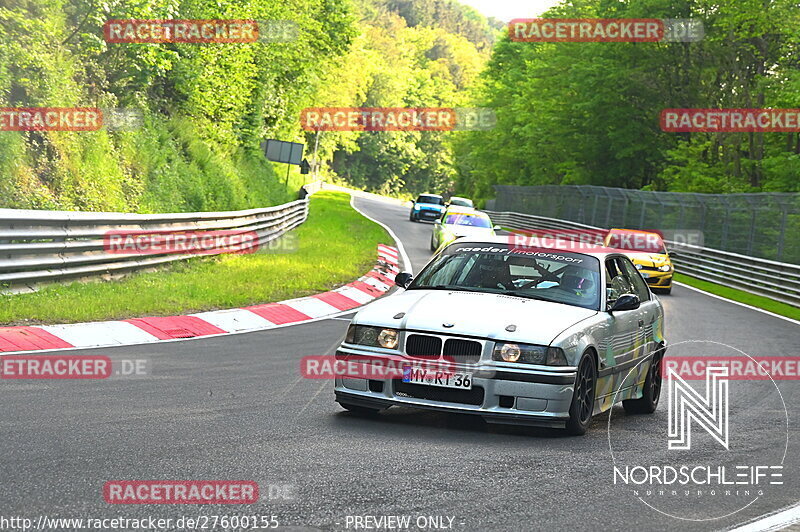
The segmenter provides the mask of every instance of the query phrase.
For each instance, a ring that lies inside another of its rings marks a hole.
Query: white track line
[[[413,274],[413,267],[409,258],[405,250],[402,242],[392,229],[385,224],[371,217],[359,209],[355,205],[355,195],[351,192],[351,199],[350,204],[352,208],[371,221],[383,227],[395,241],[401,257],[403,258],[404,271]]]
[[[680,282],[673,281],[674,284],[701,293],[710,297],[724,301],[765,314],[787,321],[794,324],[800,325],[800,321],[784,316],[753,306],[730,299],[726,298]]]
[[[0,357],[12,355],[38,354],[52,352],[63,352],[77,350],[102,349],[117,349],[115,348],[143,345],[148,345],[152,347],[168,343],[192,341],[223,337],[244,334],[249,334],[259,332],[269,331],[282,328],[307,324],[315,322],[322,321],[355,312],[362,307],[356,308],[338,312],[334,314],[297,322],[281,324],[276,325],[262,329],[243,331],[238,331],[206,335],[187,338],[178,338],[159,340],[156,342],[135,342],[123,344],[61,348],[0,352]],[[39,325],[34,325],[34,327],[44,327]]]
[[[767,532],[780,530],[800,521],[800,504],[762,517],[733,529],[729,529],[729,532]]]

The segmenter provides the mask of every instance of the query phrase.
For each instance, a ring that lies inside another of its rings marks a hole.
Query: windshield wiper
[[[529,299],[554,302],[553,300],[545,298],[530,294],[524,294],[514,291],[508,290],[503,291],[495,292],[492,293],[498,293],[504,295]]]
[[[443,285],[425,286],[421,286],[417,285],[410,288],[411,289],[421,289],[436,290],[459,291],[473,291],[470,288],[452,285]]]

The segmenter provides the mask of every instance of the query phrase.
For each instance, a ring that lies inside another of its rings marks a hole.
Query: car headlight
[[[497,342],[493,351],[492,359],[496,361],[525,363],[542,365],[563,366],[568,365],[564,352],[561,348],[527,344],[507,343],[503,343]]]
[[[672,267],[668,264],[661,265],[663,266],[658,267],[658,270],[662,272],[667,272],[671,271]]]
[[[346,343],[391,349],[396,349],[398,345],[398,331],[394,329],[378,327],[358,325],[350,325],[345,338]]]
[[[414,210],[419,210],[420,208],[420,206],[416,204],[413,207]]]
[[[640,270],[644,267],[640,264],[637,263],[633,265],[635,266],[637,270]]]

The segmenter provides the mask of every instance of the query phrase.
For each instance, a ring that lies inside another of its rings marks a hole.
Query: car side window
[[[621,271],[616,259],[612,258],[606,260],[607,281],[606,285],[607,297],[608,302],[614,302],[622,295],[628,293],[635,293],[633,287],[627,277]]]
[[[632,293],[636,294],[642,302],[650,299],[650,293],[646,283],[631,262],[627,257],[617,258],[618,263],[632,286],[634,291]]]

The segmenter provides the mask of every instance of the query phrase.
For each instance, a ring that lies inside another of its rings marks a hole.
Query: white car
[[[472,200],[467,198],[452,196],[448,202],[448,206],[457,206],[469,208],[475,208]]]
[[[335,398],[346,409],[369,414],[396,405],[480,415],[489,422],[564,427],[574,434],[585,433],[593,415],[609,409],[620,400],[628,413],[652,413],[658,405],[661,387],[661,363],[666,349],[663,308],[628,258],[622,253],[600,247],[581,253],[553,247],[521,248],[513,246],[508,237],[474,240],[459,239],[437,254],[414,280],[407,274],[398,274],[395,283],[407,289],[362,308],[354,317],[335,358],[365,364],[402,363],[402,374],[387,379],[336,377]]]

